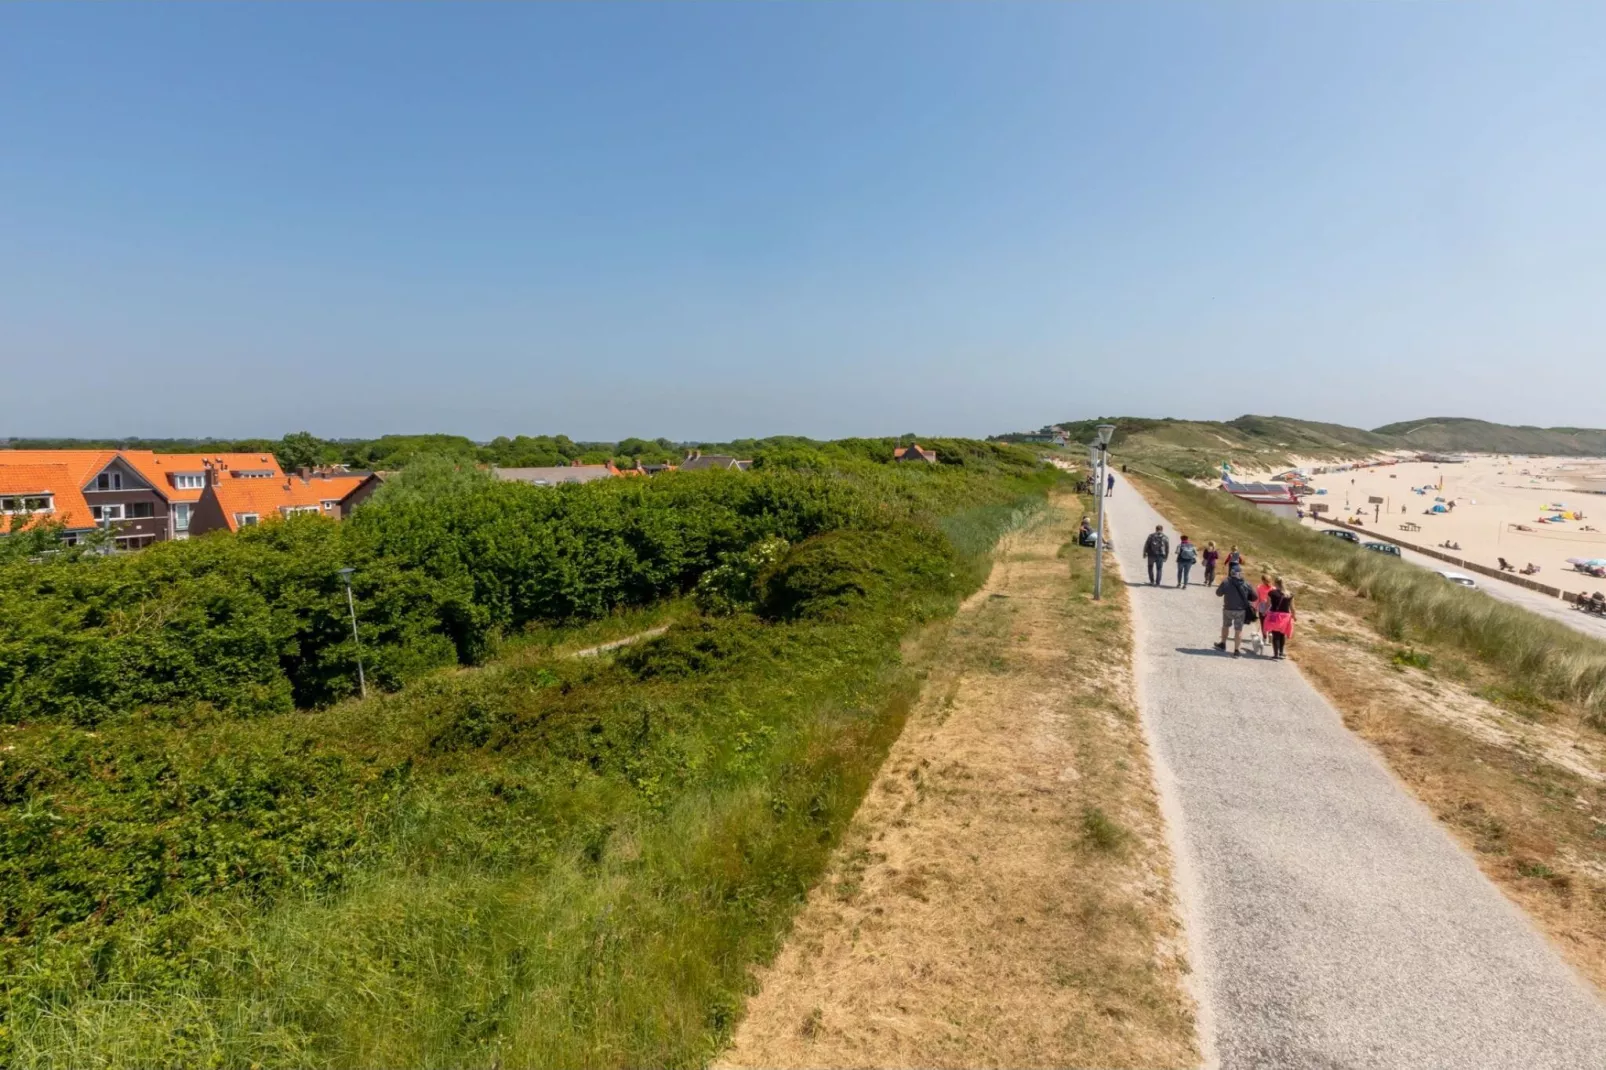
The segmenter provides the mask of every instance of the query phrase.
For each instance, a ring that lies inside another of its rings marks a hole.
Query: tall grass
[[[1448,583],[1430,571],[1388,555],[1373,553],[1244,504],[1229,495],[1204,489],[1166,475],[1150,475],[1146,483],[1159,494],[1183,506],[1195,519],[1220,530],[1210,537],[1235,539],[1252,558],[1278,554],[1322,569],[1375,605],[1374,621],[1384,636],[1399,641],[1415,640],[1445,643],[1468,653],[1484,663],[1520,679],[1532,691],[1582,707],[1591,726],[1606,731],[1606,643],[1484,593]]]

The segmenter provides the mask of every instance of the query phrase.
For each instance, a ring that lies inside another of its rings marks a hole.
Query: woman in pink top
[[[1267,640],[1266,619],[1270,607],[1269,597],[1274,585],[1268,574],[1263,573],[1256,589],[1256,608],[1262,641]]]

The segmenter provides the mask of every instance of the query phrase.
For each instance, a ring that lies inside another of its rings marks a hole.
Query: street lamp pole
[[[355,610],[350,577],[355,570],[351,566],[337,570],[344,582],[356,650],[360,692],[362,698],[366,699],[367,695],[365,674],[362,660],[360,638]]]
[[[1102,424],[1097,427],[1097,447],[1099,459],[1099,477],[1094,489],[1098,496],[1097,525],[1097,544],[1095,548],[1094,600],[1102,600],[1102,566],[1106,545],[1106,533],[1104,516],[1108,474],[1108,444],[1115,430],[1114,425]]]

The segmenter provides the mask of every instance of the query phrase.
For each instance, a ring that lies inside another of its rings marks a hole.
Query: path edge
[[[1196,1032],[1202,1061],[1200,1070],[1221,1070],[1212,997],[1214,984],[1208,952],[1208,936],[1203,924],[1194,865],[1183,830],[1185,822],[1173,772],[1160,749],[1149,704],[1145,700],[1146,667],[1138,643],[1144,613],[1135,597],[1126,599],[1132,623],[1131,658],[1134,701],[1137,705],[1141,730],[1149,756],[1167,846],[1172,856],[1173,886],[1191,969],[1182,977],[1184,989],[1196,1004]],[[1106,554],[1106,574],[1113,564],[1114,575],[1131,584],[1122,570],[1117,555],[1101,546],[1097,552]],[[1128,493],[1138,493],[1131,483],[1118,477],[1117,487]],[[1106,517],[1107,540],[1113,545],[1113,521]]]

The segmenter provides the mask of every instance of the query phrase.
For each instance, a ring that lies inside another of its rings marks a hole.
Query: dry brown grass
[[[1068,546],[1077,502],[1069,498],[1043,522],[1006,540],[988,583],[955,620],[922,698],[782,953],[758,978],[759,986],[723,1066],[1042,1066],[1171,1067],[1198,1063],[1192,1006],[1185,992],[1186,965],[1161,820],[1131,689],[1129,620],[1121,586],[1101,605],[1088,598],[1091,557]]]
[[[1376,747],[1392,770],[1470,852],[1484,873],[1530,916],[1576,968],[1606,992],[1606,739],[1581,707],[1535,691],[1533,682],[1477,659],[1447,643],[1389,641],[1375,626],[1376,608],[1328,574],[1296,559],[1263,558],[1248,533],[1222,528],[1220,517],[1200,515],[1185,496],[1169,494],[1163,482],[1150,480],[1143,487],[1154,506],[1197,539],[1239,542],[1254,571],[1267,564],[1294,582],[1301,620],[1289,656],[1341,713],[1347,726]]]

